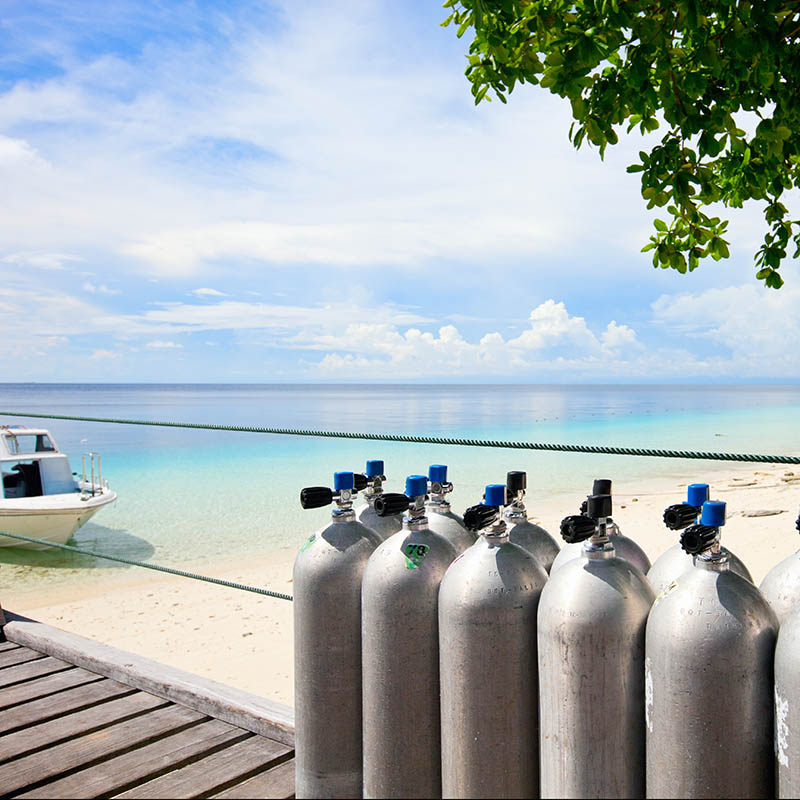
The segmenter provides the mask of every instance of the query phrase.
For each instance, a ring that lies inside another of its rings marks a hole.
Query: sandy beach
[[[165,578],[139,569],[140,582],[122,587],[111,582],[92,584],[89,591],[78,586],[63,589],[43,603],[40,594],[5,589],[0,597],[3,607],[41,621],[288,704],[293,703],[292,603],[182,578]],[[711,497],[728,502],[728,519],[722,542],[744,560],[758,585],[771,567],[800,547],[795,522],[800,502],[800,468],[768,465],[717,465],[712,470],[704,462],[699,472],[711,479]],[[614,517],[624,533],[637,541],[653,560],[678,540],[676,535],[666,530],[661,521],[665,506],[685,499],[685,485],[654,477],[635,484],[616,483]],[[221,578],[291,594],[294,550],[286,550],[207,572]],[[529,508],[531,518],[556,535],[561,517],[576,512],[574,498],[554,496],[545,503],[532,501]]]

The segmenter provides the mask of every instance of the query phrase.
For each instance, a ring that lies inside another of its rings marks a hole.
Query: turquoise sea
[[[430,463],[447,463],[456,489],[451,497],[456,512],[479,500],[485,483],[503,482],[508,469],[528,471],[528,507],[535,513],[537,498],[563,497],[565,514],[572,513],[597,476],[609,477],[633,491],[640,480],[660,474],[688,481],[702,480],[720,466],[714,462],[570,454],[265,435],[23,418],[1,413],[0,422],[46,427],[79,471],[82,452],[101,452],[104,473],[120,498],[77,532],[72,543],[99,551],[212,574],[228,565],[298,544],[327,518],[329,510],[302,511],[297,496],[304,485],[330,485],[334,470],[361,470],[367,458],[385,459],[389,490],[401,491],[406,474],[425,473]],[[800,386],[304,385],[108,385],[0,384],[0,411],[354,431],[406,433],[533,441],[800,455]],[[142,571],[75,554],[4,548],[0,550],[0,585],[28,589],[118,576],[123,581]]]

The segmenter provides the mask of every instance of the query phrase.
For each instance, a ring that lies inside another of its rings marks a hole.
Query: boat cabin
[[[2,471],[3,499],[14,499],[75,492],[80,491],[80,486],[73,476],[67,456],[59,451],[49,432],[43,429],[33,429],[22,426],[0,426],[0,467]]]

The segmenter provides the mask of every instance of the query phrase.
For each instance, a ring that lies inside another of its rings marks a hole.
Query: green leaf
[[[654,227],[658,230],[662,232],[667,232],[668,228],[666,223],[660,219],[654,219]]]

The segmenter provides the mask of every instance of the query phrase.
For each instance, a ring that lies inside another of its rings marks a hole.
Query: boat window
[[[6,445],[10,454],[15,455],[32,453],[37,452],[55,452],[55,448],[50,438],[47,434],[16,434],[6,433],[4,437]]]

